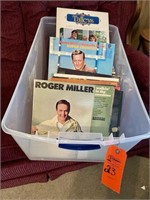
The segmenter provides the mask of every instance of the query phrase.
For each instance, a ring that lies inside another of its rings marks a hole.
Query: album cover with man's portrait
[[[68,132],[101,133],[105,136],[109,136],[109,130],[113,104],[114,98],[115,87],[110,85],[102,85],[80,84],[54,81],[38,80],[34,80],[33,95],[32,120],[32,125],[31,130],[32,134],[37,134],[48,137],[57,138],[59,132]]]
[[[50,37],[49,42],[49,51],[48,72],[48,79],[52,77],[53,75],[59,71],[59,68],[63,68],[70,69],[77,71],[81,71],[86,72],[93,74],[112,75],[114,58],[115,52],[115,44],[107,43],[96,42],[77,40],[62,38]]]

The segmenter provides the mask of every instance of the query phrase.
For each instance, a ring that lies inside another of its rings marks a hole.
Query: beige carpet
[[[0,199],[5,200],[13,199],[14,200],[22,200],[26,199],[30,200],[34,199],[38,200],[61,199],[59,200],[66,199],[150,199],[149,192],[149,159],[143,157],[133,156],[135,157],[128,158],[126,164],[123,176],[122,185],[120,194],[115,193],[105,186],[100,182],[102,171],[103,163],[98,164],[94,166],[85,168],[81,170],[68,173],[63,175],[54,181],[50,181],[47,183],[40,183],[30,184],[22,186],[6,189],[1,190],[1,197]]]

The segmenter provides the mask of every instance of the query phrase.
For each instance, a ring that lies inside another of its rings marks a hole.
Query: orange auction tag
[[[122,178],[123,173],[126,160],[127,156],[126,151],[116,146],[113,145],[108,148],[108,149],[104,163],[102,174],[102,178],[101,181],[104,185],[108,187],[114,191],[118,193],[120,193],[120,190]]]

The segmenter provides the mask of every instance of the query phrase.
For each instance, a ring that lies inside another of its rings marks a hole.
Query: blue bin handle
[[[100,149],[100,145],[95,144],[97,145],[89,144],[59,144],[59,148],[62,148],[70,150],[79,150],[83,151],[88,150],[93,150]]]

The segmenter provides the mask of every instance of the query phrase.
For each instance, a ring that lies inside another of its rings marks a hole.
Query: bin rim
[[[120,137],[113,137],[113,136],[112,132],[108,137],[103,137],[102,135],[102,138],[98,140],[94,139],[90,139],[85,141],[86,140],[78,139],[72,139],[58,138],[42,137],[44,136],[35,135],[27,133],[22,133],[24,132],[17,131],[10,129],[5,125],[4,120],[2,120],[2,123],[1,123],[3,131],[8,134],[12,136],[13,137],[17,137],[25,139],[43,142],[55,144],[65,144],[63,143],[70,144],[77,144],[75,143],[82,144],[98,144],[103,146],[118,145],[124,143],[133,142],[137,141],[140,142],[141,140],[148,139],[150,138],[150,132],[147,133],[143,135],[134,136],[130,137],[125,137],[125,136],[124,132]],[[78,134],[80,134],[80,132],[75,132]],[[90,134],[92,134],[91,132]]]

